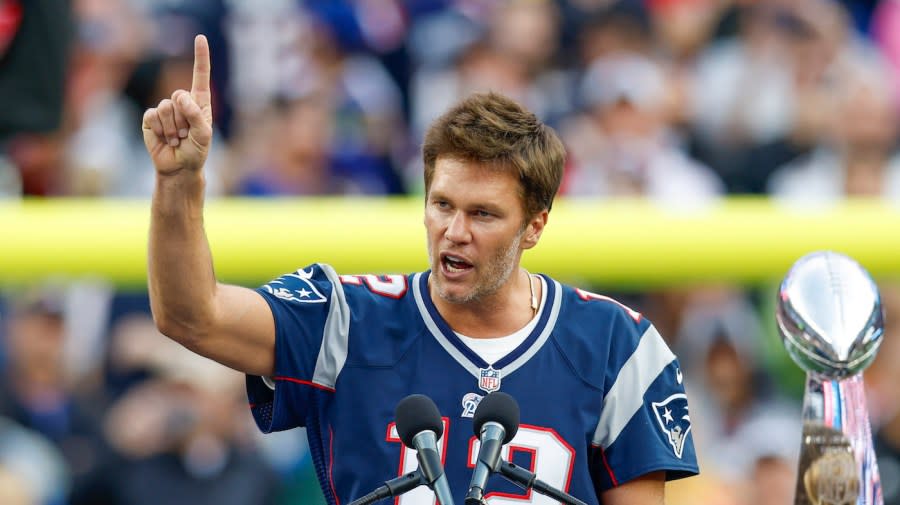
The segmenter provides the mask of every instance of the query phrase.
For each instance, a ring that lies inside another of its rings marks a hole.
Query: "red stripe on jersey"
[[[618,487],[619,483],[615,477],[613,471],[608,463],[605,452],[602,448],[598,448],[600,451],[603,463],[610,477],[613,487]]]
[[[331,488],[332,494],[334,497],[336,505],[340,505],[340,501],[336,492],[335,487],[333,480],[333,466],[334,462],[333,441],[334,438],[332,429],[329,425],[329,434],[330,438],[329,445],[329,451],[330,455],[329,468],[328,472],[329,474],[329,480]]]
[[[335,392],[335,389],[309,381],[283,376],[275,376],[271,378],[274,380],[291,382],[305,385],[309,386],[329,392]]]

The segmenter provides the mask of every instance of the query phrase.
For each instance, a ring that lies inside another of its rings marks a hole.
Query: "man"
[[[678,361],[643,316],[603,296],[563,286],[547,276],[530,274],[518,265],[523,251],[537,245],[562,176],[564,150],[555,133],[514,102],[496,94],[474,95],[449,111],[430,127],[424,146],[426,199],[425,216],[431,271],[405,276],[340,276],[327,264],[315,264],[279,278],[257,290],[217,283],[203,227],[203,164],[211,139],[208,44],[202,36],[196,39],[194,79],[191,92],[180,90],[144,114],[144,138],[158,173],[152,208],[149,255],[149,289],[155,321],[162,332],[195,351],[245,373],[253,416],[264,432],[306,426],[319,480],[329,504],[347,503],[415,466],[414,453],[401,445],[393,420],[393,408],[408,393],[425,393],[434,399],[444,417],[443,458],[451,490],[461,501],[475,462],[471,415],[483,395],[499,389],[519,399],[522,424],[516,437],[505,448],[504,457],[530,468],[544,481],[591,504],[663,504],[665,481],[698,472]],[[488,503],[554,503],[548,497],[518,490],[496,477],[489,484]],[[399,505],[434,503],[433,493],[421,487],[397,499]]]

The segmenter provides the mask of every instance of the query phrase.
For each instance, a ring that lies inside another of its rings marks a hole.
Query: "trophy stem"
[[[883,505],[883,498],[866,405],[862,373],[840,380],[833,380],[814,373],[808,373],[803,406],[803,434],[796,492],[795,505]]]

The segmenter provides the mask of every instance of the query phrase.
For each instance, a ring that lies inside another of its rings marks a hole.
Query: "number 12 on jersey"
[[[531,463],[530,471],[551,486],[567,493],[571,478],[575,454],[575,450],[552,429],[528,425],[520,425],[518,432],[511,442],[503,447],[502,458],[509,462],[515,453],[525,453],[530,455]],[[486,502],[490,505],[552,505],[559,503],[549,497],[541,495],[530,490],[521,494],[490,492],[485,495]],[[417,469],[418,463],[415,450],[402,445],[395,423],[391,423],[388,428],[387,440],[401,444],[402,450],[398,475],[404,475]],[[428,487],[421,486],[395,499],[395,505],[418,505],[427,504],[436,505],[435,495]],[[481,442],[474,436],[469,439],[467,464],[470,469],[475,467]],[[447,443],[447,434],[450,427],[450,420],[444,416],[443,421],[445,434],[438,442],[438,449],[441,455],[442,465],[446,463]]]

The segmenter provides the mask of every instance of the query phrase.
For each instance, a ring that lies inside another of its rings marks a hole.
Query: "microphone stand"
[[[367,505],[386,498],[398,496],[427,483],[419,470],[401,476],[387,481],[380,487],[370,493],[351,502],[349,505]]]
[[[509,481],[521,487],[526,490],[533,489],[538,492],[568,505],[585,505],[587,504],[562,491],[557,489],[538,479],[535,474],[525,469],[507,461],[501,461],[499,468],[500,474]]]

